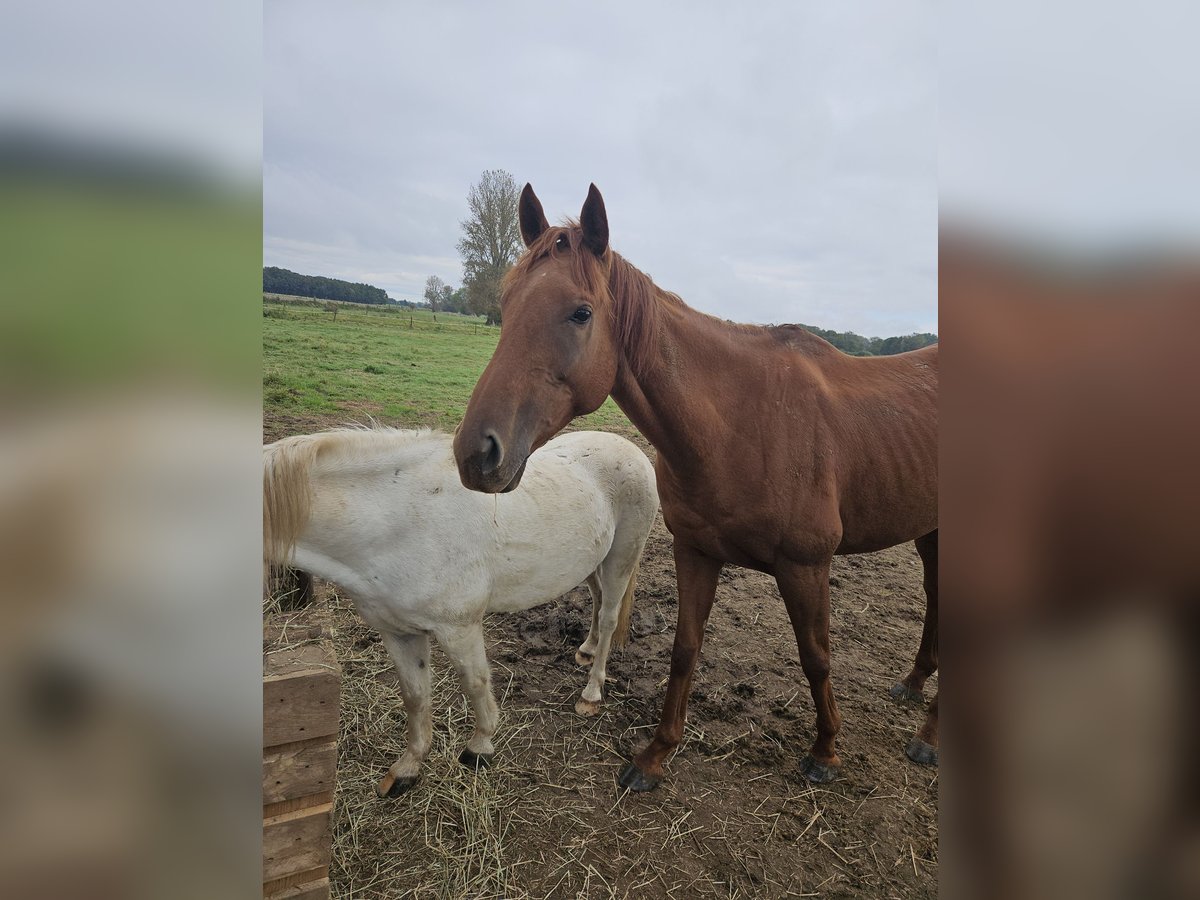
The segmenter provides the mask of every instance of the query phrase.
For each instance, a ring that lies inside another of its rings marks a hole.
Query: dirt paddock
[[[782,601],[769,577],[730,566],[722,574],[691,698],[684,743],[667,765],[667,780],[652,794],[621,794],[616,787],[616,771],[650,736],[658,718],[669,666],[676,602],[670,538],[659,517],[642,561],[629,646],[612,654],[603,714],[580,719],[572,708],[587,679],[572,657],[590,623],[590,597],[583,586],[547,606],[487,620],[488,649],[502,714],[495,767],[476,775],[457,765],[457,754],[469,734],[469,714],[444,656],[434,650],[434,746],[417,787],[397,800],[377,799],[373,786],[403,749],[404,712],[391,664],[377,636],[358,619],[351,600],[320,584],[315,605],[298,614],[268,613],[273,623],[324,621],[332,632],[344,678],[332,881],[336,897],[671,897],[929,897],[937,895],[938,773],[910,764],[902,749],[924,712],[889,700],[887,689],[909,669],[918,644],[924,607],[920,563],[911,545],[835,561],[832,582],[833,679],[844,723],[838,745],[845,769],[831,785],[810,786],[797,770],[814,734],[812,704]],[[322,428],[330,423],[268,421],[265,439]],[[925,688],[927,698],[938,688],[936,675]]]

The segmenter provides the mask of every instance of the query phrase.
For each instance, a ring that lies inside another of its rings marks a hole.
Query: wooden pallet
[[[336,753],[341,675],[328,637],[316,631],[301,636],[311,642],[289,649],[267,650],[264,655],[263,692],[263,895],[271,900],[329,900],[328,872],[332,842],[332,815],[336,774]]]

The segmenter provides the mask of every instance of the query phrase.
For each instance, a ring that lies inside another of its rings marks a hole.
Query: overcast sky
[[[376,284],[397,298],[419,299],[430,274],[457,286],[462,275],[456,249],[468,190],[486,168],[502,168],[533,184],[551,221],[577,214],[592,180],[605,195],[613,248],[693,306],[725,318],[755,322],[801,322],[877,336],[936,330],[937,124],[936,48],[932,7],[924,3],[836,4],[719,5],[711,13],[660,4],[491,4],[474,8],[448,3],[425,9],[273,0],[266,5],[264,28],[264,264]]]

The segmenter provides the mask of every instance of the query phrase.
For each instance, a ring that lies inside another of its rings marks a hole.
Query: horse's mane
[[[372,450],[416,447],[428,438],[446,438],[444,434],[426,429],[400,429],[382,426],[373,422],[365,425],[351,425],[316,433],[286,437],[264,447],[263,492],[263,517],[264,559],[274,562],[285,563],[310,516],[312,497],[310,473],[318,459],[353,457]]]
[[[590,296],[608,298],[618,341],[623,351],[626,363],[636,376],[642,375],[656,351],[659,311],[663,303],[684,305],[680,297],[655,285],[652,279],[610,248],[599,257],[583,246],[582,228],[575,220],[568,220],[564,225],[547,228],[516,262],[505,277],[505,289],[528,275],[536,263],[550,256],[566,257],[570,260],[572,277]],[[567,248],[559,247],[559,239],[564,235],[567,240]]]

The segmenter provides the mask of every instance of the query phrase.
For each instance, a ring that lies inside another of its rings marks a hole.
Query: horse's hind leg
[[[395,797],[414,785],[418,779],[420,767],[430,749],[432,730],[429,658],[430,654],[428,636],[424,634],[414,635],[400,635],[382,632],[382,640],[396,667],[407,716],[407,742],[405,750],[378,785],[377,790],[380,796]]]
[[[641,549],[640,545],[631,549],[615,547],[597,569],[599,590],[595,592],[595,608],[599,609],[598,638],[588,682],[575,706],[576,713],[582,716],[592,716],[599,713],[605,684],[607,660],[612,646],[626,592],[631,586],[630,581],[634,576]]]
[[[597,573],[593,572],[587,579],[587,583],[592,600],[592,619],[590,628],[586,638],[575,654],[576,663],[581,666],[589,666],[593,664],[599,639],[600,629],[599,620],[602,601],[602,595],[600,583],[597,577]]]
[[[499,710],[492,693],[490,671],[484,644],[482,625],[478,623],[459,627],[448,627],[435,632],[436,637],[456,671],[461,688],[469,700],[475,720],[474,732],[459,757],[460,763],[469,768],[476,769],[488,767],[494,755],[493,737],[498,724]]]
[[[924,567],[924,586],[927,602],[921,641],[912,670],[906,678],[894,684],[889,693],[893,699],[920,702],[923,698],[922,689],[928,677],[937,669],[938,657],[938,530],[916,539],[915,545]]]
[[[927,711],[925,722],[906,747],[906,754],[912,761],[922,765],[931,766],[938,766],[938,696],[936,694]]]

